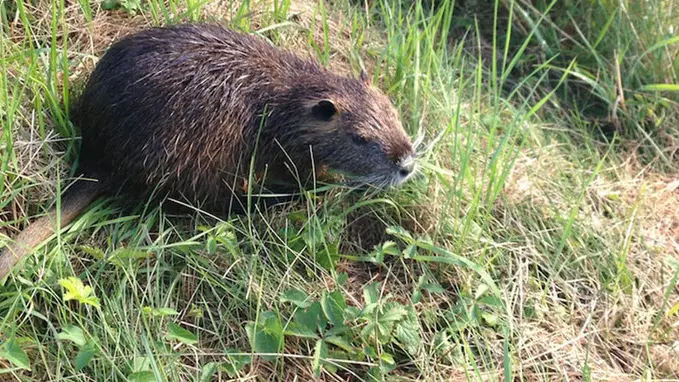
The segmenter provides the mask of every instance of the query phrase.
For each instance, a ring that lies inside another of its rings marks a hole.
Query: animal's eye
[[[355,133],[351,133],[352,140],[357,144],[362,145],[367,144],[368,142],[368,140],[366,138],[359,134]]]

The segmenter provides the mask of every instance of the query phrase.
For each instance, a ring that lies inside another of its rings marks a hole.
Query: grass
[[[419,176],[402,188],[378,195],[352,195],[339,188],[299,203],[220,221],[198,212],[191,216],[172,216],[158,205],[144,204],[128,210],[115,200],[101,200],[18,267],[0,287],[0,376],[12,380],[304,380],[679,380],[679,265],[678,72],[677,4],[671,0],[638,2],[582,1],[378,1],[320,3],[308,1],[126,1],[108,2],[20,1],[1,2],[0,75],[0,245],[52,206],[70,180],[72,164],[77,160],[78,134],[65,111],[97,59],[115,38],[146,26],[194,20],[217,20],[316,58],[341,73],[356,73],[363,65],[399,109],[409,134],[422,138]]]

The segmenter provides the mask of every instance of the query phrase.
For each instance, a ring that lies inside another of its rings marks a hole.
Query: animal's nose
[[[399,175],[403,177],[407,177],[408,176],[414,171],[415,167],[415,163],[414,159],[410,156],[405,159],[406,160],[401,161],[399,171]]]

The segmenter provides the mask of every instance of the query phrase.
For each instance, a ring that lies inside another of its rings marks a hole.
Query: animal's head
[[[311,150],[317,167],[326,166],[331,171],[343,173],[350,184],[371,186],[378,188],[387,188],[401,184],[410,178],[416,168],[414,145],[402,126],[396,111],[389,98],[371,84],[366,74],[362,71],[360,79],[343,79],[334,83],[331,87],[305,94],[301,101],[301,114],[294,139],[307,149],[300,153],[308,156]]]

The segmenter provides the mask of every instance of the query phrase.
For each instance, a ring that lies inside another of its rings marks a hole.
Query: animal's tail
[[[3,249],[0,255],[0,280],[1,282],[4,278],[21,259],[27,255],[36,247],[52,236],[56,232],[55,227],[57,223],[57,210],[53,207],[46,216],[44,216],[32,223],[15,238],[12,244]],[[75,218],[96,198],[102,193],[102,186],[97,182],[92,182],[84,180],[79,180],[68,189],[62,196],[60,211],[60,222],[61,227],[65,226]]]

